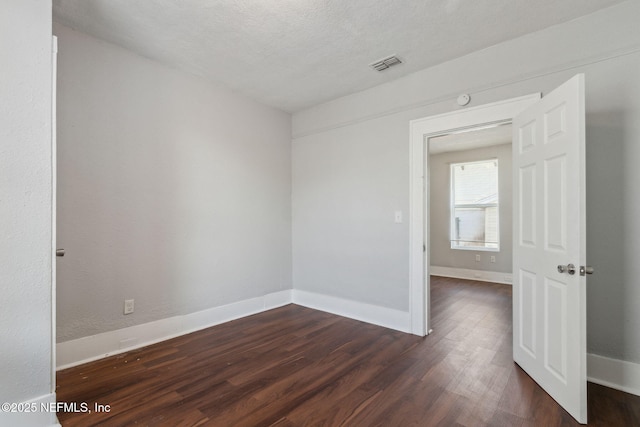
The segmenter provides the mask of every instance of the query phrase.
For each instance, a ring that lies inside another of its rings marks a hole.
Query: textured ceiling
[[[54,0],[54,19],[58,22],[136,52],[141,55],[204,77],[266,104],[291,112],[297,111],[328,100],[369,88],[405,75],[530,32],[554,25],[614,4],[623,0],[297,0]],[[370,70],[368,64],[392,54],[398,55],[405,63],[380,73]]]

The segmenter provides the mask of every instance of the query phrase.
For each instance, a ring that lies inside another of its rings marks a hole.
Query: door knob
[[[567,272],[568,274],[573,275],[575,274],[575,267],[573,264],[569,264],[565,266],[563,265],[558,265],[557,268],[558,272],[561,273]]]
[[[594,268],[591,266],[580,266],[580,274],[581,276],[585,276],[585,274],[589,274],[590,275],[594,273]]]
[[[63,257],[65,254],[65,250],[63,249],[56,249],[56,256],[59,257]]]

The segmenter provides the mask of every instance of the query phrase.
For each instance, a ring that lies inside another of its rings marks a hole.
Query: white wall
[[[0,402],[53,401],[52,366],[52,298],[51,294],[52,224],[52,210],[51,89],[51,2],[44,0],[5,0],[0,7],[0,55],[2,62],[0,69],[0,198],[0,293],[1,297],[0,326]],[[43,413],[27,414],[7,414],[0,411],[0,425],[46,425],[55,422],[55,415]]]
[[[164,66],[57,24],[53,29],[59,40],[58,103],[58,246],[66,248],[66,256],[58,262],[58,320],[57,337],[60,342],[204,310],[291,288],[291,173],[290,169],[291,115],[257,103],[191,75]],[[135,298],[135,313],[123,316],[123,300]]]
[[[488,271],[512,274],[512,159],[511,143],[493,146],[461,151],[454,151],[429,156],[430,208],[430,262],[432,266],[446,267]],[[484,160],[498,158],[499,225],[500,229],[500,251],[489,251],[459,250],[451,249],[450,234],[450,164]],[[495,263],[490,262],[491,255],[496,257]],[[481,260],[477,262],[475,256],[480,254]]]
[[[384,120],[374,120],[307,136],[293,141],[293,276],[295,289],[323,294],[408,312],[409,248],[407,230],[408,206],[408,140],[398,133],[398,129],[409,128],[405,118],[389,117]],[[400,224],[394,222],[394,211],[404,212],[404,222]]]
[[[588,348],[590,352],[640,363],[640,264],[636,261],[640,248],[640,197],[637,184],[640,180],[640,61],[640,32],[637,27],[640,5],[637,1],[626,3],[486,49],[366,91],[326,103],[294,115],[293,174],[293,267],[295,288],[406,311],[409,299],[408,260],[409,232],[408,223],[393,224],[393,210],[402,210],[407,218],[409,198],[409,120],[456,110],[455,98],[461,93],[471,93],[473,106],[537,92],[547,93],[577,73],[586,73],[587,139],[587,220],[588,258],[597,273],[588,279]]]

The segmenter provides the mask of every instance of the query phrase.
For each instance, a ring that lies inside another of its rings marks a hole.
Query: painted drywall
[[[51,273],[52,251],[52,210],[51,87],[52,74],[51,2],[44,0],[6,0],[0,7],[0,55],[3,59],[0,69],[0,183],[1,204],[0,215],[0,293],[3,297],[0,312],[0,401],[11,403],[25,402],[53,396],[52,371],[52,282]],[[55,414],[8,414],[3,411],[0,415],[0,425],[40,425],[54,422]]]
[[[429,156],[430,208],[430,253],[432,266],[447,267],[498,272],[512,274],[512,170],[511,143],[470,150],[448,152]],[[450,236],[450,164],[455,163],[485,160],[494,158],[498,159],[499,222],[500,226],[500,251],[480,251],[451,249]],[[491,256],[495,256],[495,263],[490,262]],[[476,255],[480,255],[480,261],[476,261]]]
[[[407,230],[408,206],[408,140],[402,141],[396,133],[399,128],[408,128],[408,120],[377,120],[308,136],[293,143],[293,277],[295,290],[302,290],[404,311],[408,311],[409,249]],[[403,213],[403,223],[395,223],[395,211]]]
[[[291,173],[290,169],[291,115],[255,102],[189,74],[169,68],[97,39],[56,24],[53,31],[59,38],[58,97],[58,245],[66,249],[66,256],[58,262],[58,343],[69,340],[213,308],[291,288]],[[135,313],[123,315],[124,299],[135,299]]]
[[[393,224],[393,211],[409,212],[409,120],[456,110],[455,100],[460,93],[471,93],[472,106],[539,92],[547,93],[577,73],[586,73],[587,251],[589,261],[597,273],[588,278],[588,349],[592,353],[633,362],[640,363],[640,264],[636,259],[640,249],[640,193],[636,190],[640,177],[640,81],[640,32],[636,29],[640,6],[639,2],[627,2],[594,14],[495,46],[360,93],[333,101],[293,115],[293,272],[295,288],[406,311],[409,305],[409,229],[407,223]]]

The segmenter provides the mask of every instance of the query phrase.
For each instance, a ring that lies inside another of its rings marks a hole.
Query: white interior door
[[[586,378],[586,279],[580,267],[585,265],[586,252],[585,223],[585,157],[584,75],[579,74],[515,117],[513,123],[514,140],[513,159],[514,170],[513,315],[513,342],[514,360],[543,388],[580,423],[587,422]]]

